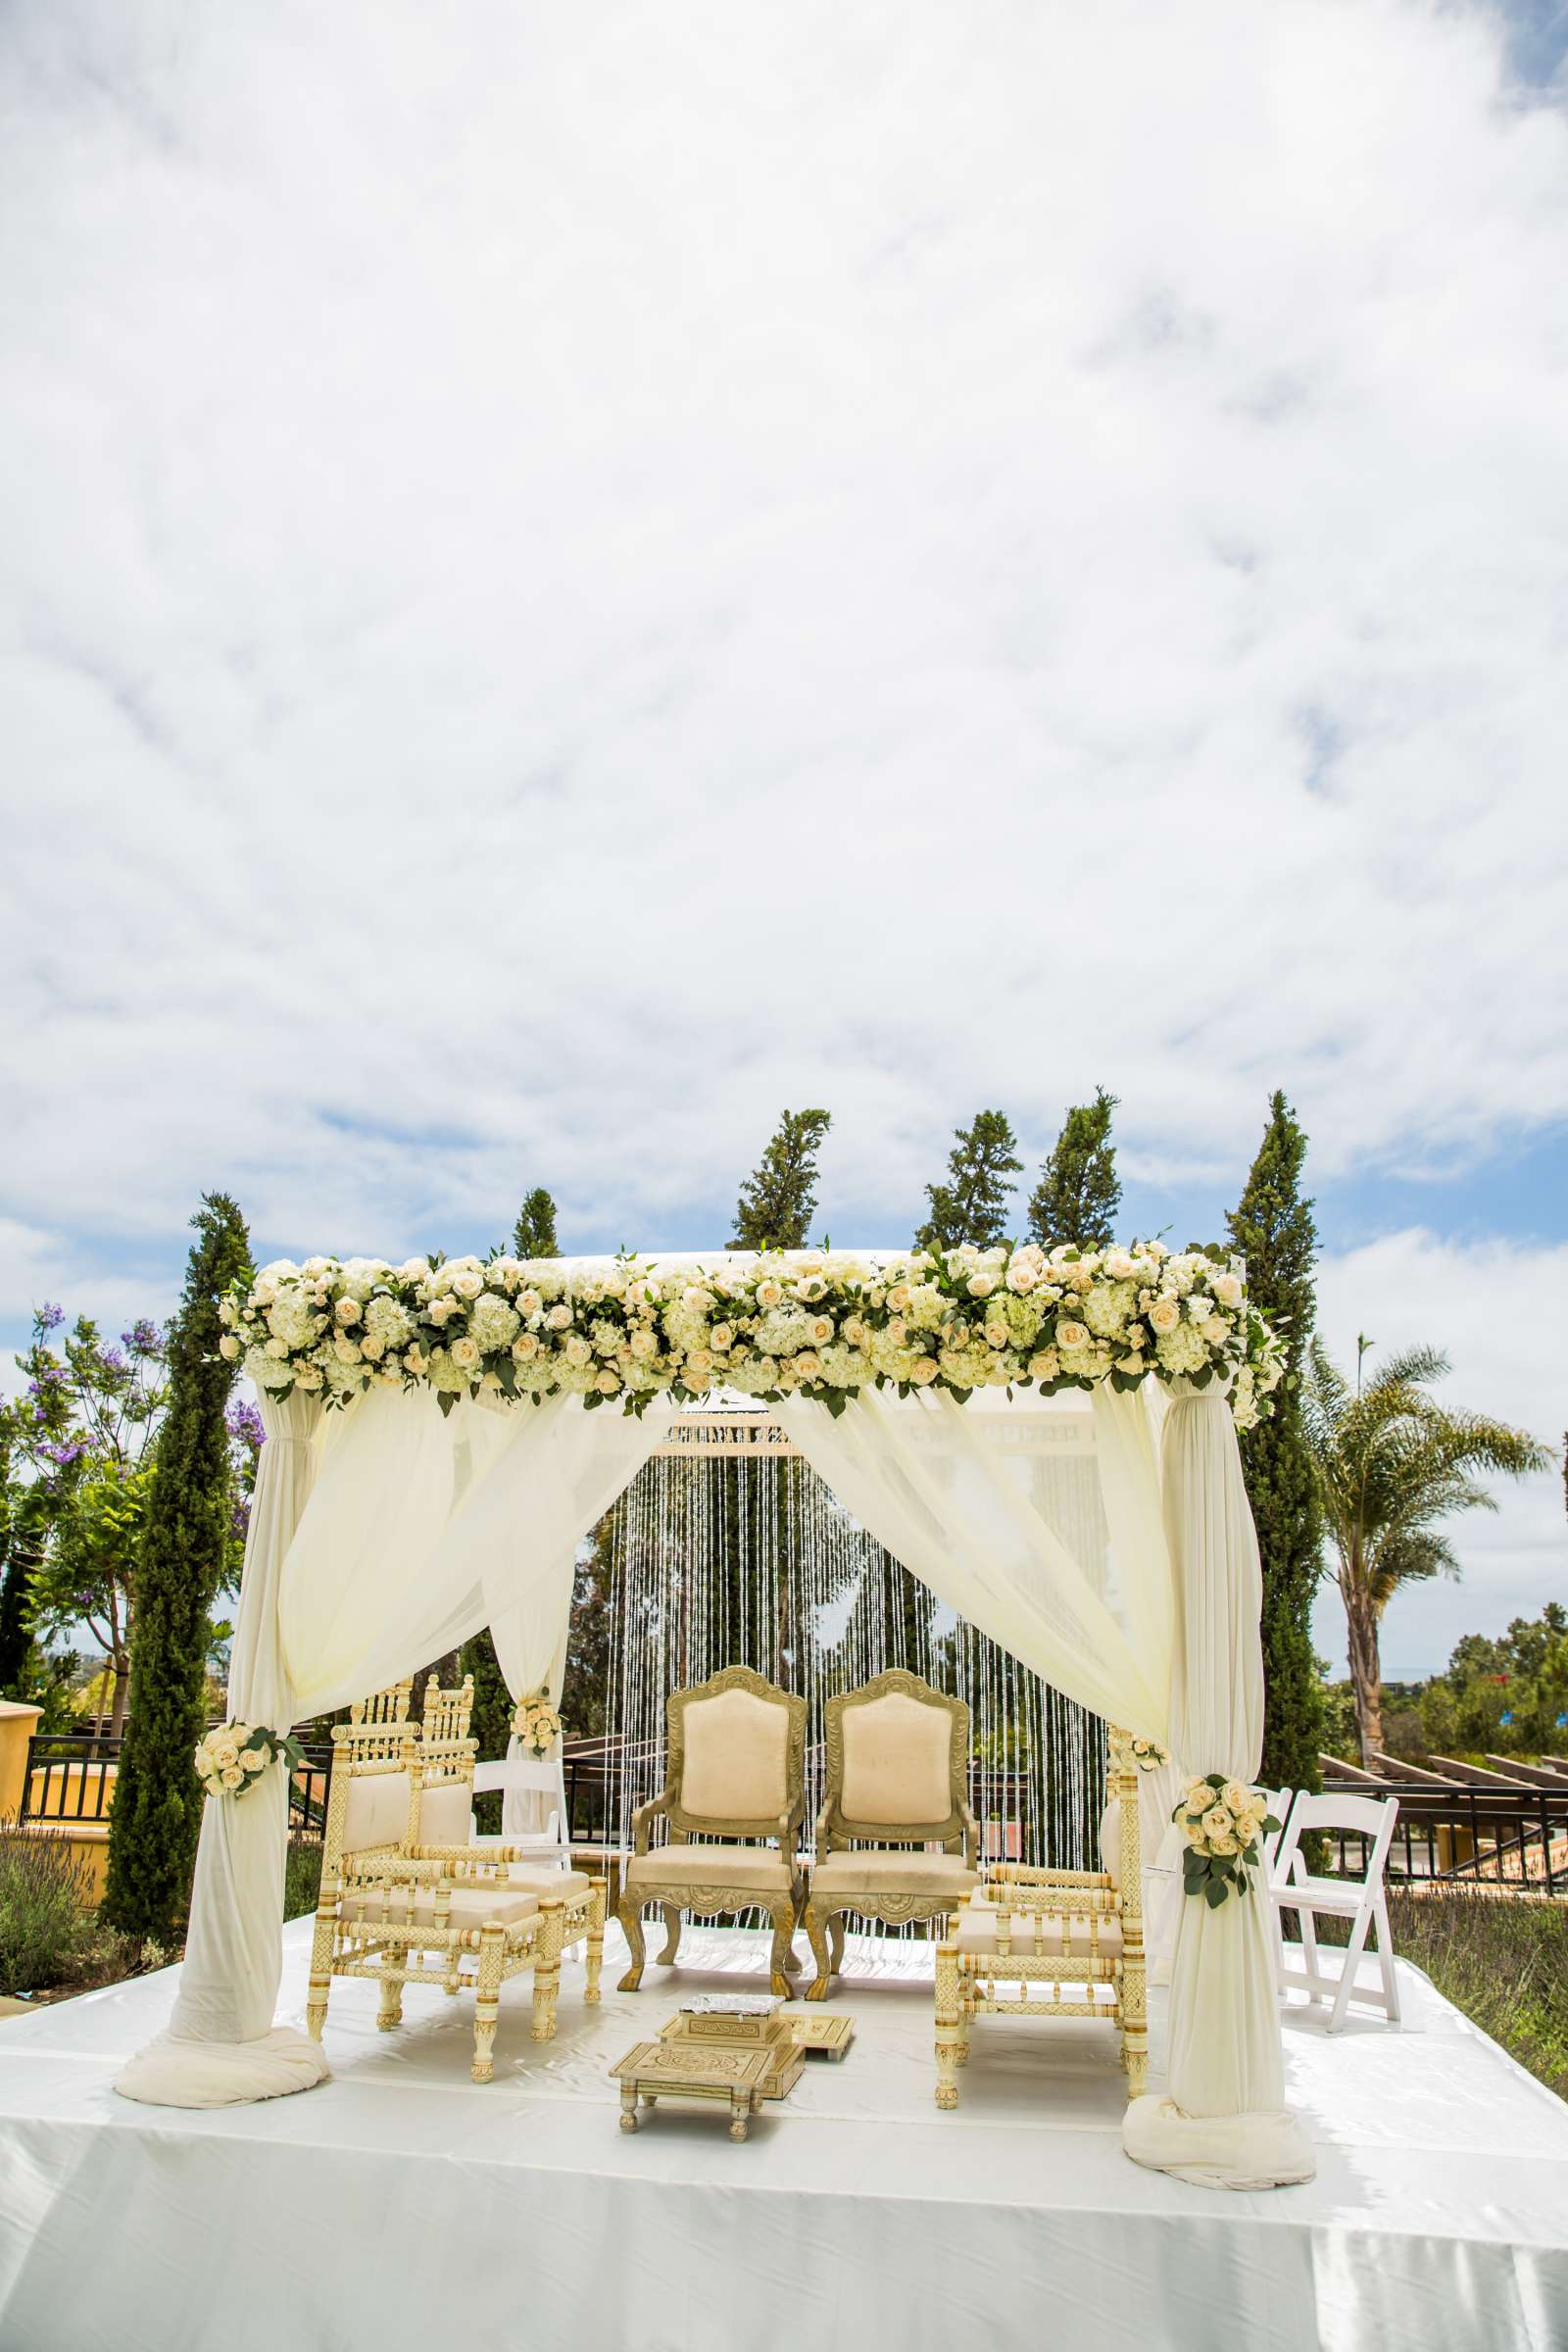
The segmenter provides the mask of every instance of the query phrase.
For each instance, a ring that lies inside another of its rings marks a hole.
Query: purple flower
[[[161,1351],[162,1342],[158,1326],[146,1319],[139,1319],[129,1331],[122,1334],[122,1345],[134,1353],[153,1354]]]
[[[104,1368],[116,1374],[123,1374],[127,1368],[125,1358],[119,1348],[109,1348],[102,1350],[101,1359]]]
[[[80,1442],[63,1442],[43,1445],[39,1449],[41,1454],[60,1468],[65,1468],[81,1458],[86,1448]]]
[[[266,1438],[265,1426],[258,1408],[247,1401],[237,1400],[228,1407],[225,1417],[225,1424],[231,1439],[258,1451]]]
[[[60,1304],[46,1301],[38,1312],[37,1322],[40,1332],[51,1331],[58,1328],[64,1322],[64,1309]]]

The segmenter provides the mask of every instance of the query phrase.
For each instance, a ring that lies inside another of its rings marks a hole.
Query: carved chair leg
[[[815,1982],[808,1989],[807,1999],[820,2001],[827,1997],[833,1973],[833,1967],[822,1925],[813,1903],[808,1901],[805,1914],[805,1925],[817,1971]]]
[[[626,1938],[630,1954],[630,1966],[617,1986],[622,1991],[636,1990],[639,1986],[646,1962],[646,1950],[643,1931],[640,1900],[632,1894],[623,1893],[617,1907],[616,1915]]]
[[[935,2055],[937,2071],[936,2103],[940,2109],[952,2110],[958,2104],[958,2086],[956,2079],[957,2052],[963,2036],[960,2019],[958,1954],[956,1944],[945,1940],[938,1946],[935,1971]]]
[[[606,1920],[607,1884],[603,1878],[596,1878],[591,1881],[589,1930],[587,1941],[585,2002],[591,2005],[601,2001],[601,1979]]]
[[[683,1915],[679,1904],[664,1901],[660,1907],[665,1930],[665,1940],[664,1947],[659,1956],[659,1965],[663,1966],[673,1966],[676,1960],[683,1927]]]
[[[1147,2003],[1145,1956],[1140,1945],[1125,1955],[1119,1991],[1122,2017],[1121,2040],[1122,2058],[1127,2076],[1127,2089],[1129,2101],[1144,2094],[1147,2082],[1148,2053]]]
[[[546,1902],[543,1907],[545,1916],[534,1973],[532,2038],[537,2041],[552,2039],[556,2032],[556,2003],[560,1981],[564,1916],[562,1904]]]
[[[793,1997],[794,1988],[789,1980],[791,1941],[795,1921],[793,1898],[785,1898],[766,1906],[773,1920],[774,1930],[772,1941],[770,1987],[773,1993],[787,1999]]]
[[[493,2075],[493,2049],[499,2011],[499,1996],[505,1948],[505,1932],[497,1922],[487,1922],[481,1926],[477,1974],[473,2059],[470,2071],[476,2084],[491,2082]]]
[[[403,1984],[399,1972],[405,1964],[404,1956],[394,1950],[389,1950],[383,1955],[379,1975],[379,1998],[376,2024],[380,2032],[392,2032],[402,2023]]]
[[[846,1933],[846,1920],[843,1912],[834,1912],[829,1925],[831,1970],[834,1975],[841,1974]]]

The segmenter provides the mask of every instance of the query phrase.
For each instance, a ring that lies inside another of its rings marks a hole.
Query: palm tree
[[[1303,1396],[1305,1430],[1337,1562],[1335,1573],[1347,1614],[1348,1660],[1362,1760],[1382,1748],[1380,1624],[1389,1601],[1403,1585],[1442,1574],[1458,1576],[1460,1563],[1440,1523],[1458,1511],[1497,1506],[1476,1473],[1518,1477],[1550,1466],[1551,1450],[1526,1433],[1485,1416],[1442,1406],[1426,1392],[1449,1373],[1448,1359],[1435,1348],[1415,1347],[1392,1355],[1373,1378],[1363,1381],[1364,1359],[1373,1343],[1359,1337],[1354,1390],[1316,1338],[1310,1348]]]

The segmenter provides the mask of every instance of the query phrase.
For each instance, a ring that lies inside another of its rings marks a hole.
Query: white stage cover
[[[168,1974],[0,2025],[0,2344],[9,2352],[430,2352],[432,2347],[581,2347],[583,2352],[873,2352],[874,2347],[1139,2346],[1141,2352],[1418,2346],[1428,2352],[1559,2352],[1568,2342],[1568,2112],[1402,1964],[1405,2032],[1358,2023],[1332,2039],[1303,2012],[1287,2025],[1288,2093],[1314,2139],[1319,2177],[1309,2185],[1247,2197],[1209,2192],[1132,2165],[1120,2151],[1121,2084],[1109,2031],[1074,2021],[981,2020],[956,2114],[934,2109],[929,1945],[850,1939],[848,1979],[831,2005],[855,2013],[858,2038],[843,2064],[814,2060],[791,2098],[733,2144],[721,2111],[662,2105],[639,2134],[622,2136],[608,2064],[663,2023],[683,1991],[726,1984],[762,1962],[761,1937],[688,1928],[679,1975],[650,1966],[640,1995],[614,1993],[624,1947],[611,1930],[602,2011],[581,2004],[581,1966],[565,1963],[556,2042],[531,2044],[525,1979],[505,1989],[493,2085],[469,2083],[472,2003],[411,1987],[400,2033],[376,2034],[372,1984],[335,1984],[327,2027],[330,2084],[262,2105],[190,2113],[130,2104],[112,2092],[113,2074],[169,2015]],[[302,2024],[311,1922],[287,1929],[280,2017]],[[1152,2018],[1156,2078],[1164,2019]]]

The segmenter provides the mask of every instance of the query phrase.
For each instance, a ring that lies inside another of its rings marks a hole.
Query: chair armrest
[[[976,1869],[980,1867],[980,1835],[976,1818],[967,1801],[960,1800],[959,1812],[962,1825],[963,1858],[967,1868]]]
[[[659,1795],[635,1809],[632,1817],[633,1850],[636,1855],[646,1855],[650,1848],[650,1832],[655,1819],[668,1816],[673,1800],[673,1789],[667,1786]]]
[[[836,1812],[835,1800],[829,1795],[824,1801],[817,1817],[814,1828],[814,1848],[819,1860],[827,1850]]]
[[[798,1832],[804,1821],[805,1807],[804,1792],[798,1791],[786,1809],[778,1818],[777,1831],[781,1853],[793,1871],[797,1857]]]

